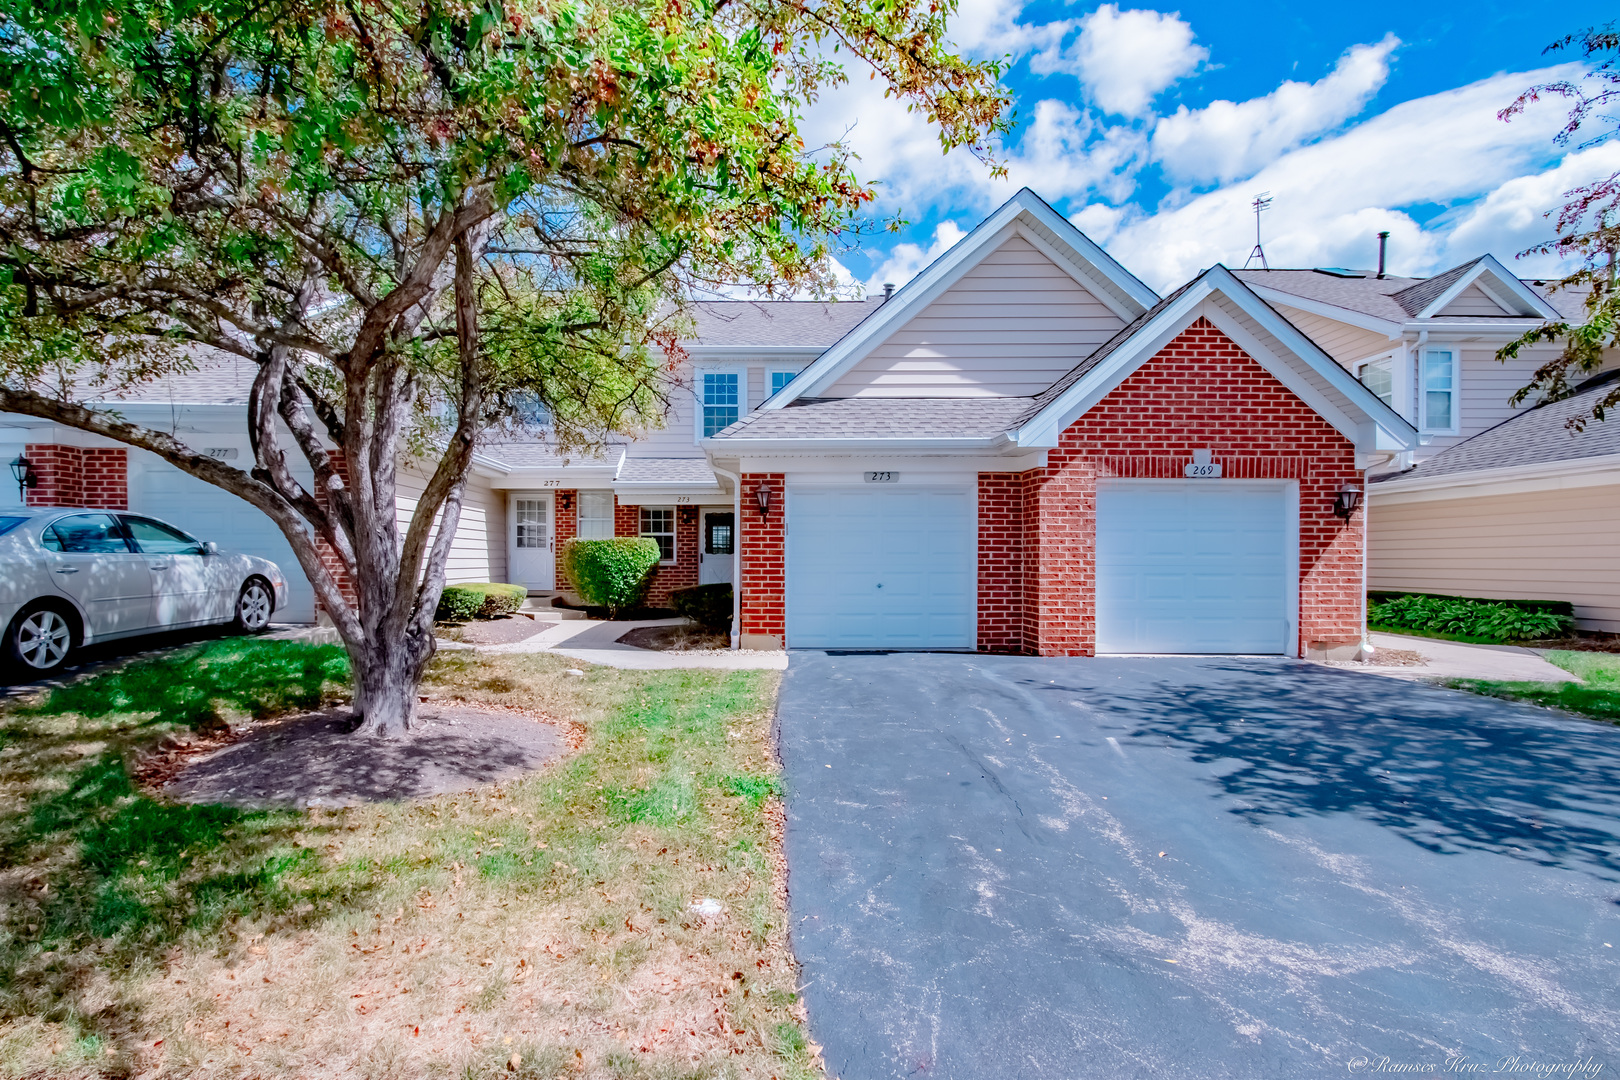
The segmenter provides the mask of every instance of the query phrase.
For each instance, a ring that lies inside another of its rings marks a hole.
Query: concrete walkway
[[[690,668],[732,670],[786,670],[787,654],[781,651],[726,650],[673,652],[646,649],[621,643],[618,639],[633,630],[644,627],[681,625],[685,619],[620,621],[582,620],[562,622],[522,641],[478,648],[480,652],[501,654],[550,652],[590,663],[636,670],[655,670]]]
[[[1374,663],[1336,664],[1332,666],[1410,680],[1449,679],[1453,678],[1545,682],[1580,682],[1575,675],[1550,663],[1535,650],[1519,646],[1471,644],[1380,632],[1373,632],[1368,636],[1375,649],[1417,651],[1427,662],[1420,666],[1387,666]]]

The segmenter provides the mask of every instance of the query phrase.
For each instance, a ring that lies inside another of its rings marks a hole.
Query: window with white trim
[[[740,375],[736,372],[703,372],[702,377],[703,437],[711,437],[738,420],[740,413]]]
[[[516,547],[522,549],[538,549],[550,547],[548,501],[543,499],[515,499],[514,504]]]
[[[1420,376],[1422,411],[1421,426],[1423,430],[1437,432],[1451,432],[1457,429],[1456,398],[1456,351],[1449,349],[1426,349],[1423,354]]]
[[[578,498],[577,536],[582,539],[611,539],[615,533],[614,513],[616,508],[612,491],[579,491]]]
[[[1358,380],[1386,404],[1392,404],[1393,392],[1392,358],[1385,357],[1365,362],[1358,366],[1357,373]]]
[[[660,561],[664,563],[673,563],[676,557],[675,550],[675,510],[669,507],[649,507],[643,506],[640,511],[641,536],[657,540],[660,550]]]
[[[785,388],[796,376],[798,372],[790,370],[774,370],[769,373],[770,381],[770,394],[773,396]]]

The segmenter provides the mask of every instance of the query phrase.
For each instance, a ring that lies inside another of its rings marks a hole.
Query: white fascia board
[[[1473,267],[1419,313],[1418,318],[1432,317],[1442,310],[1470,285],[1476,282],[1482,275],[1489,274],[1500,293],[1510,294],[1528,309],[1529,314],[1521,314],[1526,318],[1538,317],[1544,320],[1557,320],[1562,317],[1545,301],[1490,255],[1484,255]]]
[[[724,490],[718,483],[705,485],[681,484],[617,484],[612,488],[619,502],[626,505],[640,505],[666,503],[677,497],[701,498],[705,499],[725,494]]]
[[[1368,485],[1368,498],[1381,505],[1395,505],[1412,502],[1435,501],[1597,486],[1620,486],[1620,454],[1616,454],[1482,470],[1431,477],[1391,480]]]
[[[783,360],[814,359],[826,351],[827,346],[802,345],[781,346],[731,345],[724,346],[689,344],[682,344],[683,350],[694,360],[712,359],[727,360],[758,358],[762,361]]]
[[[802,397],[815,397],[974,268],[985,255],[1018,234],[1017,219],[1026,214],[1072,244],[1077,257],[1091,264],[1144,310],[1159,300],[1157,296],[1030,190],[1022,189],[903,287],[873,314],[816,359],[783,392],[768,399],[759,408],[773,412]],[[1056,263],[1074,276],[1073,259],[1059,258]]]
[[[1371,331],[1385,334],[1392,341],[1399,339],[1402,331],[1402,322],[1387,320],[1320,301],[1303,297],[1270,287],[1245,282],[1252,291],[1271,304],[1289,307]]]
[[[868,438],[791,438],[703,439],[702,446],[709,455],[727,459],[764,453],[841,453],[900,454],[925,453],[981,453],[1013,450],[1016,445],[1007,433],[989,437],[957,438],[872,439]]]
[[[1505,316],[1499,319],[1470,321],[1463,319],[1446,318],[1443,322],[1430,319],[1407,322],[1402,329],[1408,333],[1427,332],[1429,344],[1445,340],[1449,337],[1471,337],[1499,335],[1505,340],[1518,337],[1528,330],[1543,325],[1547,320],[1537,318]]]

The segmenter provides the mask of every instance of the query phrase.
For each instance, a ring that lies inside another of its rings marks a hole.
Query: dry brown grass
[[[107,853],[106,826],[153,800],[129,789],[106,802],[99,824],[51,832],[39,807],[74,799],[89,761],[108,771],[108,751],[148,738],[81,715],[8,716],[1,780],[11,818],[0,885],[5,984],[0,990],[0,1072],[10,1075],[481,1077],[804,1077],[821,1075],[805,1038],[786,931],[775,767],[768,740],[776,676],[757,672],[633,672],[594,668],[583,678],[562,675],[563,663],[546,656],[478,657],[455,653],[437,663],[427,692],[450,699],[535,709],[582,725],[583,747],[540,773],[496,787],[419,803],[310,813],[213,811],[208,831],[186,816],[211,810],[152,804],[148,818],[183,815],[183,857],[157,837]],[[149,917],[118,920],[105,912],[110,893],[144,905]],[[725,912],[705,920],[689,909],[699,897],[719,898]]]

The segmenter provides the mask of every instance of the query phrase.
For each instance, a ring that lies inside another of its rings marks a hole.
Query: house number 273
[[[865,482],[870,483],[892,483],[898,481],[898,473],[890,471],[868,471],[863,474]]]

